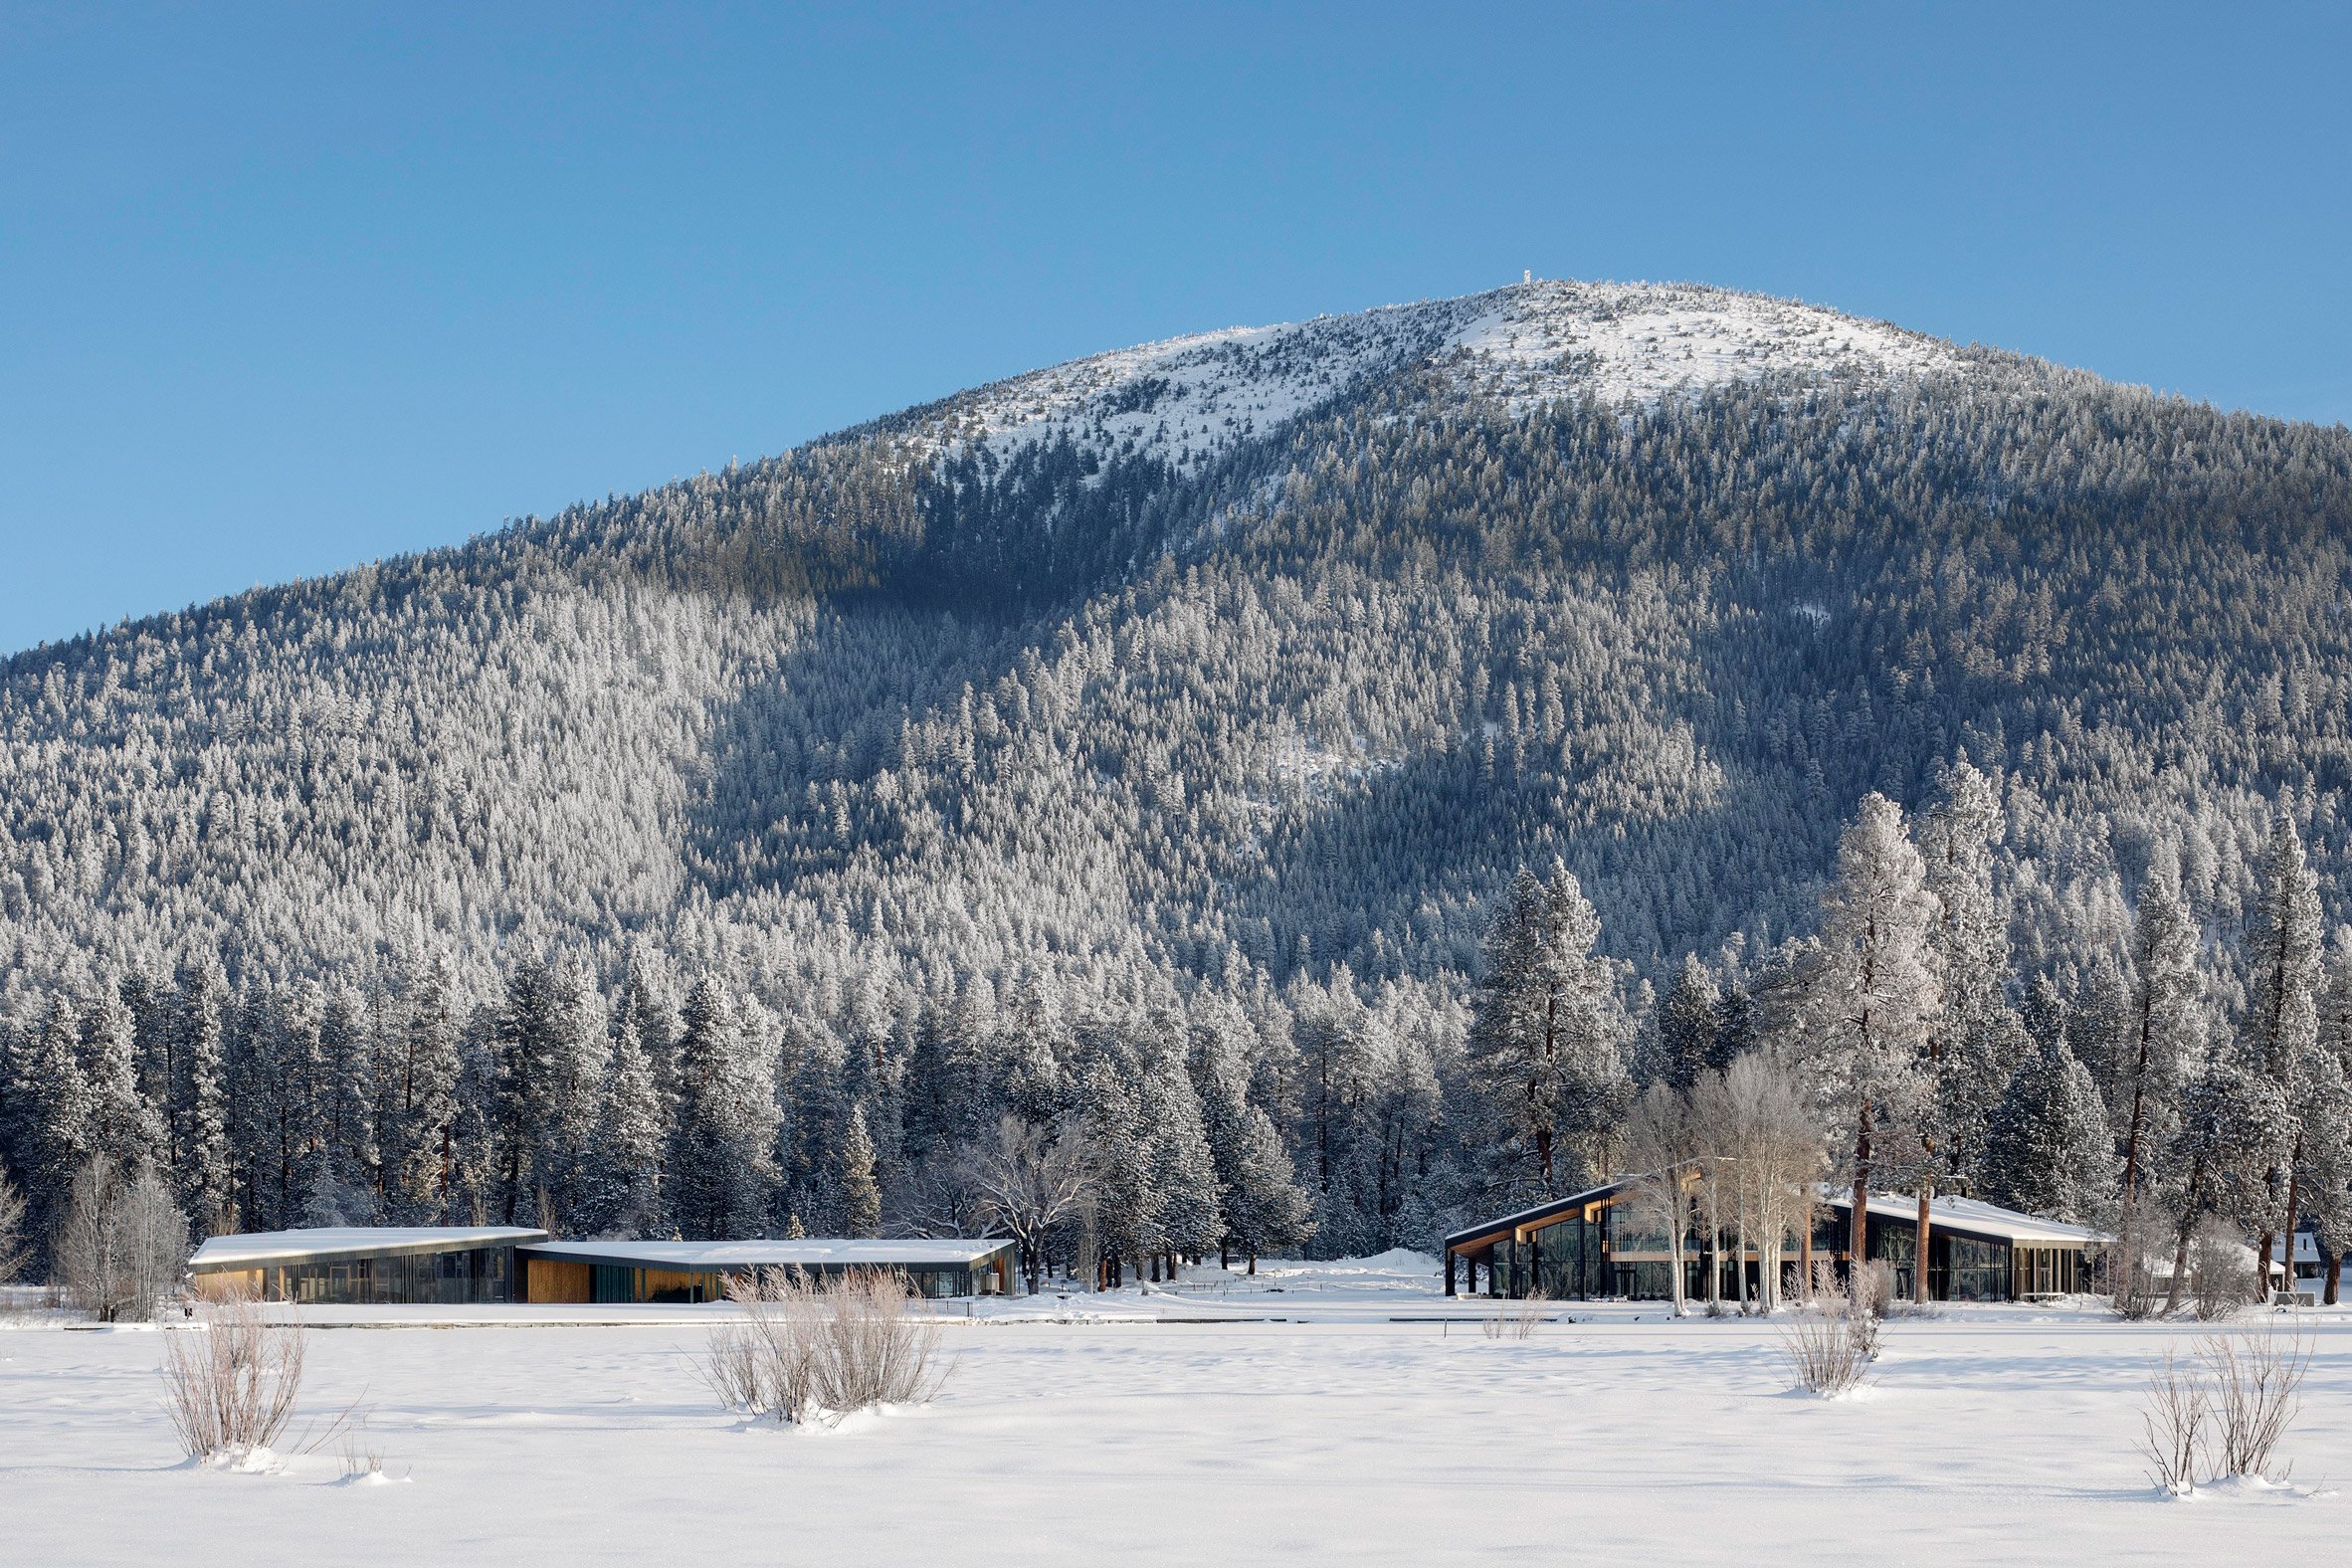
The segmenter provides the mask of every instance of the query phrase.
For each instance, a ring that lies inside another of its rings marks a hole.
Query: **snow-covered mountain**
[[[1896,327],[1791,301],[1691,285],[1592,284],[1546,280],[1470,295],[1270,326],[1234,327],[1103,353],[995,382],[924,409],[910,421],[912,435],[946,454],[987,452],[1002,465],[1026,449],[1066,441],[1106,458],[1145,456],[1191,472],[1240,445],[1273,436],[1292,420],[1365,382],[1425,364],[1440,366],[1463,392],[1497,399],[1515,412],[1579,398],[1644,405],[1766,376],[1860,378],[1958,371],[1961,362],[1947,344]]]
[[[1041,969],[1082,986],[1206,986],[1242,996],[1306,980],[1460,988],[1508,874],[1559,856],[1586,881],[1610,950],[1655,976],[1688,952],[1759,951],[1809,926],[1841,819],[1872,788],[1916,804],[1959,751],[2008,775],[2007,882],[2030,963],[2092,963],[2146,865],[2176,858],[2212,930],[2235,928],[2271,801],[2297,801],[2330,876],[2347,850],[2336,794],[2352,782],[2352,436],[2208,409],[1815,307],[1699,287],[1532,282],[1471,296],[1174,339],[1024,374],[743,467],[520,524],[472,544],[209,605],[9,659],[0,669],[0,1006],[30,1006],[41,976],[217,952],[261,972],[362,974],[433,945],[483,974],[514,947],[573,946],[608,960],[634,942],[734,971],[778,1007],[836,1010],[863,984],[947,993]]]

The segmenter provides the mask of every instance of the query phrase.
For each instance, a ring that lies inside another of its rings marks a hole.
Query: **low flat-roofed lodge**
[[[917,1295],[940,1297],[1011,1293],[1015,1244],[1008,1240],[800,1240],[716,1242],[647,1241],[554,1242],[545,1231],[511,1227],[386,1227],[305,1229],[212,1237],[197,1250],[188,1267],[198,1290],[237,1287],[267,1300],[345,1305],[696,1302],[723,1299],[728,1277],[770,1268],[820,1276],[867,1270],[896,1273]]]
[[[1543,1295],[1555,1299],[1668,1299],[1672,1253],[1663,1221],[1632,1199],[1636,1178],[1628,1176],[1457,1232],[1444,1239],[1446,1291],[1459,1294],[1458,1270],[1467,1270],[1467,1291],[1505,1296]],[[1928,1254],[1928,1296],[1937,1301],[2008,1301],[2090,1288],[2086,1249],[2102,1238],[2086,1228],[2037,1218],[1976,1200],[1938,1197],[1931,1201]],[[1825,1193],[1816,1203],[1811,1236],[1789,1235],[1781,1259],[1786,1295],[1818,1262],[1830,1262],[1843,1277],[1851,1263],[1851,1193]],[[1917,1199],[1900,1193],[1871,1193],[1866,1222],[1866,1259],[1891,1265],[1898,1298],[1913,1294]],[[1704,1297],[1708,1269],[1718,1270],[1723,1299],[1742,1297],[1738,1270],[1746,1273],[1746,1296],[1759,1293],[1762,1260],[1754,1246],[1738,1259],[1729,1245],[1708,1246],[1702,1227],[1691,1225],[1682,1251],[1685,1298]]]

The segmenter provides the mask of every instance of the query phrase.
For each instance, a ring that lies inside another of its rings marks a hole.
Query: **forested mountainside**
[[[914,1223],[921,1160],[1050,1080],[1067,1100],[1109,1036],[1145,1094],[1156,1049],[1206,1029],[1292,1160],[1312,1159],[1319,1248],[1387,1246],[1527,1179],[1491,1158],[1465,1053],[1488,929],[1515,872],[1565,867],[1592,902],[1632,1051],[1661,988],[1695,954],[1719,990],[1785,971],[1819,918],[1843,824],[1872,790],[1916,812],[1964,757],[1998,805],[1986,875],[2006,923],[2006,991],[2088,999],[2130,968],[2133,905],[2151,875],[2177,882],[2198,925],[2217,1028],[2244,1007],[2240,942],[2279,810],[2298,826],[2328,915],[2344,909],[2352,433],[2234,414],[1811,308],[1706,290],[1535,283],[1486,295],[1151,346],[1027,375],[725,472],[517,523],[468,545],[235,598],[16,656],[0,668],[0,995],[25,1065],[61,999],[76,1011],[81,1072],[104,1076],[87,1019],[119,1007],[158,1107],[173,1097],[168,997],[212,987],[236,1049],[318,1054],[319,1021],[334,1010],[365,1068],[411,1032],[426,994],[488,1105],[519,974],[594,1014],[572,1140],[588,1139],[618,1021],[641,1010],[674,1120],[678,999],[706,979],[757,1084],[772,1169],[731,1227],[836,1224],[850,1107],[874,1150],[887,1223]],[[1333,1198],[1331,1053],[1345,1047],[1361,1167]],[[245,1187],[246,1222],[302,1209],[288,1154],[275,1200]],[[795,1112],[795,1076],[821,1070],[824,1111]]]

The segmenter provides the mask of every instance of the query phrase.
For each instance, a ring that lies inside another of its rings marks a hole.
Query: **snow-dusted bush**
[[[199,1331],[167,1335],[162,1370],[165,1406],[185,1453],[196,1460],[250,1454],[271,1448],[294,1415],[303,1374],[305,1339],[300,1322],[271,1322],[252,1294],[225,1290],[199,1298],[194,1306]]]
[[[2142,1409],[2142,1451],[2150,1465],[2150,1476],[2164,1491],[2183,1495],[2195,1489],[2210,1402],[2204,1382],[2193,1366],[2183,1365],[2169,1346],[2162,1360],[2153,1367],[2144,1393]]]
[[[2207,1321],[2223,1321],[2235,1315],[2255,1296],[2257,1278],[2243,1241],[2229,1226],[2211,1220],[2200,1228],[2190,1250],[2188,1281],[2198,1318]]]
[[[2213,1420],[2220,1475],[2283,1479],[2268,1473],[2274,1449],[2300,1411],[2300,1388],[2311,1357],[2311,1341],[2301,1329],[2283,1330],[2252,1328],[2236,1332],[2209,1334],[2201,1341],[2197,1356],[2211,1383]]]
[[[863,1270],[819,1280],[799,1272],[770,1269],[729,1279],[728,1296],[745,1310],[742,1318],[713,1329],[703,1366],[705,1379],[726,1407],[789,1424],[830,1423],[857,1411],[884,1405],[925,1403],[934,1396],[949,1370],[938,1359],[939,1320],[920,1308],[897,1274]]]
[[[1831,1270],[1818,1269],[1811,1299],[1782,1332],[1782,1345],[1801,1389],[1825,1397],[1839,1397],[1861,1386],[1867,1367],[1877,1354],[1879,1319],[1866,1300],[1845,1289]],[[1873,1271],[1885,1271],[1882,1263],[1857,1271],[1858,1280],[1867,1285],[1873,1278]],[[1878,1282],[1891,1294],[1891,1274]]]
[[[1547,1299],[1541,1291],[1534,1291],[1522,1297],[1498,1301],[1483,1323],[1482,1330],[1485,1338],[1495,1340],[1525,1340],[1531,1338],[1541,1319]]]
[[[2284,1480],[2284,1471],[2271,1473],[2274,1451],[2301,1409],[2300,1390],[2311,1356],[2311,1339],[2299,1328],[2281,1330],[2252,1328],[2207,1334],[2199,1340],[2191,1363],[2182,1363],[2170,1348],[2152,1370],[2143,1403],[2143,1453],[2151,1463],[2151,1475],[2166,1492],[2186,1495],[2200,1484],[2200,1470],[2211,1469],[2210,1478],[2245,1477],[2273,1482]]]
[[[128,1174],[103,1155],[94,1158],[77,1176],[54,1254],[57,1276],[74,1305],[102,1321],[143,1321],[152,1317],[158,1300],[177,1283],[187,1258],[188,1226],[158,1173],[143,1163]]]

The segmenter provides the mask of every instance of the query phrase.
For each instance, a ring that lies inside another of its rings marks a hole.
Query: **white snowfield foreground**
[[[158,1333],[0,1332],[0,1559],[11,1563],[595,1562],[664,1558],[775,1562],[1090,1564],[1116,1557],[1244,1564],[1696,1562],[2177,1563],[2330,1559],[2352,1535],[2352,1502],[2330,1490],[2352,1478],[2352,1312],[2304,1314],[2316,1344],[2303,1415],[2280,1449],[2295,1465],[2288,1488],[2232,1488],[2186,1504],[2157,1500],[2133,1450],[2148,1360],[2197,1328],[2120,1324],[2093,1309],[1970,1308],[1892,1324],[1872,1389],[1835,1404],[1793,1395],[1772,1326],[1733,1320],[1666,1322],[1659,1306],[1556,1304],[1527,1340],[1483,1336],[1491,1303],[1439,1296],[1434,1261],[1405,1254],[1334,1265],[1268,1264],[1256,1280],[1201,1269],[1177,1288],[988,1304],[945,1338],[955,1372],[931,1407],[855,1419],[836,1432],[752,1430],[714,1408],[693,1364],[720,1306],[623,1309],[634,1326],[530,1327],[524,1318],[565,1308],[376,1309],[377,1320],[498,1322],[497,1330],[315,1333],[304,1405],[322,1416],[359,1397],[369,1409],[359,1443],[399,1484],[344,1484],[340,1445],[303,1457],[291,1442],[260,1472],[183,1466],[155,1400]]]
[[[919,412],[910,423],[915,439],[947,455],[985,450],[1000,462],[1064,439],[1108,457],[1148,455],[1192,472],[1243,440],[1263,437],[1366,380],[1422,363],[1438,366],[1463,390],[1498,399],[1514,411],[1585,396],[1606,405],[1640,404],[1768,375],[1917,375],[1958,369],[1962,362],[1947,343],[1897,327],[1792,301],[1695,285],[1580,283],[1546,279],[1475,294],[1268,326],[1228,328],[1105,353],[995,382]]]

